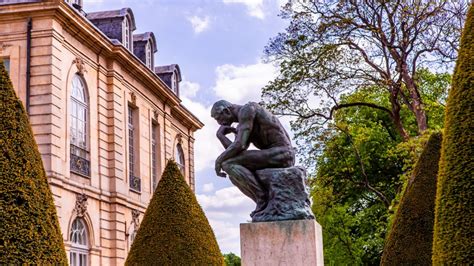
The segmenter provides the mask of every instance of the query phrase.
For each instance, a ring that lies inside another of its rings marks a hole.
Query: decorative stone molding
[[[7,44],[7,43],[0,42],[0,55],[2,55],[5,48],[6,49],[8,47],[12,46],[11,44]]]
[[[78,74],[82,75],[86,72],[87,72],[85,68],[85,64],[83,60],[81,60],[83,59],[79,57],[75,57],[77,58],[72,62],[76,64],[77,72]]]
[[[78,217],[84,217],[85,214],[87,210],[87,195],[83,193],[84,194],[77,194],[76,197],[76,201],[74,211]]]
[[[181,145],[183,144],[183,135],[180,133],[178,133],[176,137],[178,143]]]
[[[138,227],[139,221],[140,211],[136,210],[137,209],[132,209],[132,221],[131,223],[135,225],[136,229]]]
[[[136,106],[136,94],[133,92],[130,93],[131,99],[131,103]]]

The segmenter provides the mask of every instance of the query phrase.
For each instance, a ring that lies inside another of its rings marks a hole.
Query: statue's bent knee
[[[231,164],[230,160],[227,160],[222,163],[222,168],[225,172],[229,174],[230,169],[231,171],[232,162]]]

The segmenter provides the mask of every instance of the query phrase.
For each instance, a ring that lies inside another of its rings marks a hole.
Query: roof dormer
[[[155,72],[165,84],[167,84],[170,89],[179,97],[179,83],[182,80],[179,66],[176,64],[171,64],[173,65],[159,66],[155,67]]]
[[[77,9],[81,9],[83,5],[83,0],[64,0],[64,1],[72,6]]]
[[[152,31],[139,34],[133,34],[133,52],[149,69],[154,70],[154,55],[157,51],[156,39]]]
[[[87,18],[108,37],[113,40],[115,39],[121,42],[124,47],[133,52],[133,36],[132,32],[136,29],[134,17],[132,10],[129,8],[123,8],[119,10],[104,11],[88,13]]]

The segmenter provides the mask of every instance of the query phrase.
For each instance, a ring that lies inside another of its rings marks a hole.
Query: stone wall
[[[185,178],[189,185],[194,185],[193,132],[203,125],[180,105],[178,101],[162,81],[127,50],[114,44],[98,33],[90,23],[61,1],[46,1],[46,3],[8,6],[7,11],[0,17],[0,57],[10,59],[10,74],[15,89],[21,99],[26,103],[26,44],[27,18],[22,12],[26,12],[32,18],[30,120],[54,196],[66,249],[71,248],[69,231],[73,220],[77,217],[76,207],[78,194],[87,197],[86,211],[81,215],[86,222],[89,235],[90,265],[120,265],[124,263],[130,244],[130,233],[134,219],[140,220],[153,193],[151,166],[151,136],[152,120],[159,126],[159,151],[158,175],[161,176],[166,160],[175,157],[175,147],[179,140],[184,150],[186,165]],[[88,116],[88,133],[90,164],[90,178],[70,172],[70,114],[71,80],[77,73],[81,74],[87,86],[89,111]],[[130,190],[128,174],[128,149],[127,108],[129,104],[136,106],[138,113],[138,136],[139,176],[141,180],[141,193]]]

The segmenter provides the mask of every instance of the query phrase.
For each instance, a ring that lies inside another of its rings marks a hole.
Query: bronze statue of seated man
[[[244,105],[239,105],[230,103],[224,100],[219,100],[213,106],[211,112],[211,116],[217,121],[220,126],[217,132],[217,137],[226,150],[215,160],[215,171],[218,176],[225,177],[227,173],[231,182],[243,193],[254,201],[257,205],[256,209],[251,213],[251,217],[263,210],[267,207],[269,196],[268,188],[266,188],[256,174],[256,171],[269,168],[286,168],[294,166],[295,162],[295,153],[288,134],[276,116],[257,103],[251,102]],[[226,135],[231,133],[235,133],[235,140],[231,141]],[[260,150],[248,150],[250,143]],[[232,127],[232,123],[238,123],[236,128]]]

